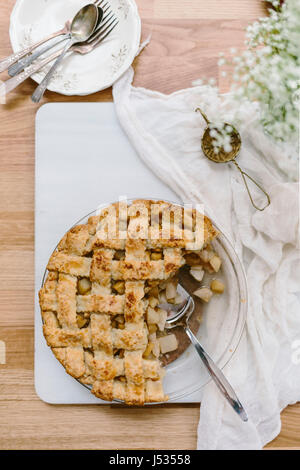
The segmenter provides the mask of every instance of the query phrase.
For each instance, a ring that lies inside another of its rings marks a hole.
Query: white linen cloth
[[[249,305],[246,329],[239,347],[233,358],[224,370],[248,413],[249,422],[243,423],[222,396],[213,382],[206,386],[203,395],[198,432],[198,449],[260,449],[280,432],[280,411],[285,407],[300,400],[300,299],[299,295],[300,263],[298,248],[298,184],[286,181],[281,173],[272,166],[276,149],[255,125],[255,108],[246,107],[242,135],[243,146],[238,161],[241,167],[262,184],[271,197],[271,205],[263,212],[256,211],[251,205],[240,174],[232,164],[216,164],[206,159],[201,150],[201,136],[206,124],[200,115],[193,111],[200,105],[212,120],[223,115],[230,123],[230,96],[223,105],[212,87],[203,86],[184,90],[168,95],[132,86],[133,70],[129,69],[114,86],[113,92],[116,109],[120,122],[140,157],[151,169],[159,177],[179,195],[183,202],[203,203],[207,214],[215,219],[218,224],[231,240],[246,270],[249,298]],[[264,204],[264,199],[256,192],[256,199]]]

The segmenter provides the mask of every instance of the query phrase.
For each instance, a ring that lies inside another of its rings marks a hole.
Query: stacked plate
[[[108,0],[111,8],[119,20],[119,24],[108,38],[90,53],[84,56],[74,53],[68,56],[56,72],[48,88],[49,90],[66,95],[88,95],[110,87],[128,68],[132,63],[139,48],[141,32],[141,21],[134,0]],[[62,28],[66,21],[74,16],[81,7],[89,2],[85,0],[50,0],[17,0],[11,17],[10,32],[11,42],[14,52],[21,50],[40,40],[49,34]],[[41,81],[51,66],[51,63],[40,72],[31,76],[37,83]]]

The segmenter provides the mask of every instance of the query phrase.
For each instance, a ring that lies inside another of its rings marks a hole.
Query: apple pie
[[[164,369],[161,364],[161,356],[177,348],[176,337],[166,334],[165,327],[167,312],[159,306],[165,302],[180,303],[181,299],[177,292],[177,276],[180,268],[186,264],[190,265],[195,275],[201,275],[199,260],[205,265],[210,261],[205,258],[205,251],[209,251],[210,243],[217,234],[210,220],[193,209],[188,209],[162,201],[137,200],[128,204],[124,201],[110,205],[89,219],[86,224],[75,226],[65,235],[52,255],[47,265],[48,275],[39,294],[43,323],[43,331],[48,345],[69,374],[84,384],[91,386],[91,391],[95,396],[107,401],[120,400],[129,405],[140,405],[153,402],[163,402],[167,400],[163,387]]]

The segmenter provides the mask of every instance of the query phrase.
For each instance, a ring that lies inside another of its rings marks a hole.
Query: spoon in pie
[[[202,150],[205,156],[210,160],[216,163],[220,163],[233,162],[241,174],[250,199],[253,206],[256,210],[262,211],[270,205],[270,198],[266,191],[249,175],[244,171],[240,167],[236,161],[236,158],[240,151],[242,143],[240,133],[230,124],[226,123],[222,124],[224,128],[228,128],[229,130],[231,150],[226,152],[222,146],[216,154],[213,143],[214,138],[211,134],[212,129],[219,134],[220,132],[209,120],[203,111],[199,107],[194,111],[200,112],[207,125],[202,138]],[[266,197],[266,204],[262,207],[258,207],[255,203],[251,194],[246,178],[252,181],[257,187]]]
[[[189,321],[195,308],[195,304],[193,299],[183,287],[179,285],[178,291],[185,299],[184,303],[180,305],[177,309],[172,308],[172,311],[167,318],[165,328],[170,329],[178,327],[182,327],[199,355],[210,376],[234,410],[244,422],[248,421],[248,417],[246,412],[232,387],[222,372],[204,349],[189,327]]]

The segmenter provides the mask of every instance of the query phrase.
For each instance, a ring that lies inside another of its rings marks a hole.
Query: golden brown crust
[[[166,281],[174,276],[185,262],[183,254],[187,251],[199,250],[218,234],[208,218],[201,216],[195,211],[190,211],[186,219],[188,228],[184,233],[178,229],[184,214],[182,207],[163,202],[136,200],[129,206],[114,204],[102,210],[100,214],[89,218],[88,223],[74,227],[64,236],[48,263],[48,276],[39,294],[43,321],[43,331],[48,344],[59,361],[70,375],[91,386],[94,395],[108,401],[115,399],[134,405],[142,405],[146,402],[159,402],[168,400],[163,391],[161,364],[157,358],[144,356],[150,338],[145,318],[148,301],[145,296],[155,281]],[[192,232],[196,233],[194,240],[190,239]],[[122,237],[127,228],[127,238]]]

